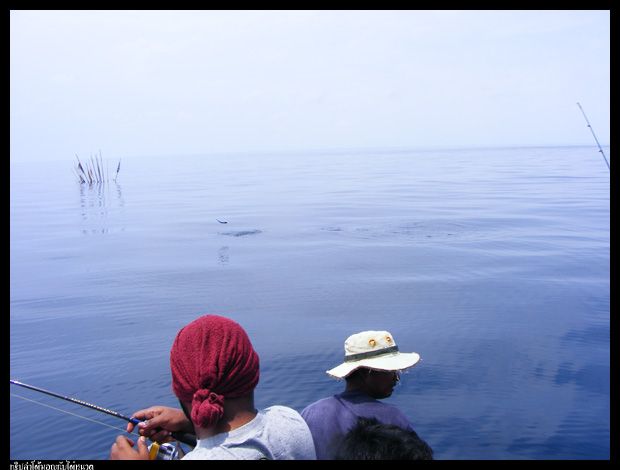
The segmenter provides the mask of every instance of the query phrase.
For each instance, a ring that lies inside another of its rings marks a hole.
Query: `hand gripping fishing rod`
[[[610,166],[608,161],[600,145],[591,125],[590,124],[584,111],[580,104],[581,103],[576,102],[581,111],[585,119],[587,124],[590,129],[593,136],[598,146],[599,150],[603,157],[607,165],[609,170],[610,170]]]
[[[86,407],[90,408],[103,413],[128,421],[136,425],[140,423],[140,420],[126,416],[120,413],[113,411],[73,398],[54,393],[40,388],[25,384],[15,380],[10,380],[11,384],[55,397],[67,401]],[[196,440],[195,436],[189,433],[171,432],[168,434],[174,439],[187,445],[194,447],[196,444]]]

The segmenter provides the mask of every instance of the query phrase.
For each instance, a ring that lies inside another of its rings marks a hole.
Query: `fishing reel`
[[[182,456],[177,446],[169,443],[160,444],[156,443],[153,443],[148,447],[149,451],[150,460],[180,460]]]

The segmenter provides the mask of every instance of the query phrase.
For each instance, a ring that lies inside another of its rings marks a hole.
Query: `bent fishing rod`
[[[587,124],[590,129],[593,136],[598,146],[599,150],[603,157],[607,165],[609,170],[610,170],[610,166],[608,161],[595,134],[593,129],[589,122],[587,117],[582,107],[578,101],[577,104],[581,111],[585,119]]]
[[[90,408],[103,413],[125,420],[134,424],[135,425],[139,424],[141,421],[137,419],[129,417],[117,412],[106,409],[102,407],[84,402],[84,401],[73,398],[52,392],[14,380],[10,380],[10,384],[16,385],[28,389],[45,394],[86,407]],[[196,437],[189,433],[169,432],[170,437],[192,447],[196,446]]]

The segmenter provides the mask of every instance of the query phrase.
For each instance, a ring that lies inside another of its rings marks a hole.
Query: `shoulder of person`
[[[302,419],[300,413],[293,409],[292,408],[280,405],[274,405],[260,411],[268,418],[271,419],[288,419],[297,420]]]
[[[300,413],[293,409],[285,406],[275,405],[261,411],[267,426],[275,432],[276,428],[280,432],[290,432],[294,430],[297,432],[309,432],[308,426]]]
[[[312,436],[308,426],[300,414],[293,409],[285,406],[275,405],[260,411],[263,415],[265,424],[263,429],[262,436],[272,444],[272,451],[275,459],[315,459],[316,457]]]
[[[307,406],[301,413],[302,417],[306,418],[306,416],[316,412],[323,413],[325,409],[330,410],[337,406],[337,403],[334,396],[330,396],[321,399]]]

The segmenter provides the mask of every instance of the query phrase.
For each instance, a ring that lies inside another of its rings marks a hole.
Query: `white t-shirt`
[[[316,456],[312,436],[307,425],[300,415],[293,409],[282,406],[273,406],[263,410],[259,410],[255,418],[248,423],[227,433],[221,433],[209,438],[198,440],[195,448],[184,456],[183,459],[194,460],[231,460],[235,459],[252,460],[265,459],[269,460],[288,459],[315,460]]]

